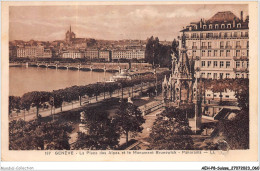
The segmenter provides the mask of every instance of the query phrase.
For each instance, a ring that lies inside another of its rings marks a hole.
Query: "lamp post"
[[[53,122],[54,120],[55,109],[54,102],[54,97],[50,97],[51,109],[51,114],[53,118]],[[54,106],[54,113],[52,115],[52,109]]]
[[[156,69],[155,67],[154,72],[156,79],[156,88],[155,93],[156,91],[156,98],[157,96],[158,91],[157,86],[158,82],[157,81],[157,74]]]

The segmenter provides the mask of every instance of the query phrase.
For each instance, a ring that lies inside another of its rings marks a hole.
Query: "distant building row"
[[[139,60],[145,58],[145,51],[143,50],[135,50],[137,49],[131,50],[111,50],[113,51],[107,50],[102,50],[90,49],[88,50],[81,50],[83,51],[77,50],[71,50],[63,51],[60,53],[60,57],[65,58],[70,58],[74,59],[78,58],[95,59],[103,59],[106,61],[116,60],[123,59],[135,59]],[[52,52],[50,49],[46,49],[45,50],[43,46],[28,46],[24,47],[20,47],[16,49],[10,49],[10,55],[19,57],[24,58],[51,58],[52,56]]]
[[[145,57],[145,51],[143,50],[111,50],[113,51],[105,50],[86,50],[86,51],[79,52],[81,51],[66,51],[62,52],[62,57],[65,58],[73,58],[71,59],[80,58],[95,59],[103,59],[106,61],[116,60],[123,59],[138,59],[136,60],[144,59]]]

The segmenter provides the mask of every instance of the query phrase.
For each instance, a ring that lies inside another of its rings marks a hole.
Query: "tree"
[[[161,67],[170,67],[171,65],[172,58],[171,55],[172,53],[171,46],[165,45],[161,45],[160,43],[159,48],[159,61],[158,61]]]
[[[85,112],[86,121],[86,125],[85,129],[89,131],[86,133],[78,132],[78,135],[77,140],[73,146],[73,149],[77,149],[100,150],[104,150],[115,149],[118,145],[120,136],[118,128],[113,120],[108,117],[108,113],[103,111],[98,111],[93,109]]]
[[[150,145],[149,144],[150,149],[155,150],[192,150],[193,148],[193,141],[191,137],[192,132],[189,126],[188,121],[185,116],[184,112],[179,110],[180,113],[177,113],[175,109],[169,109],[165,111],[163,115],[158,117],[154,123],[149,139]]]
[[[122,103],[121,103],[118,111],[116,111],[115,120],[116,124],[119,126],[121,133],[125,134],[126,138],[126,144],[128,144],[128,140],[129,132],[136,133],[140,132],[144,129],[143,128],[141,125],[145,122],[145,120],[142,115],[142,113],[138,108],[138,107],[130,103],[129,103],[122,101]]]
[[[239,149],[249,149],[249,111],[243,110],[241,110],[235,117],[233,120],[221,120],[218,124],[217,129],[218,127],[219,132],[222,132],[225,139],[229,145],[232,150]]]
[[[240,80],[239,89],[236,90],[236,97],[238,102],[238,106],[242,109],[236,115],[234,119],[228,120],[221,120],[217,126],[219,132],[222,132],[225,139],[229,145],[231,149],[249,149],[249,84],[248,80]],[[238,82],[234,83],[238,85]]]
[[[148,38],[146,46],[145,57],[146,62],[147,62],[154,65],[159,63],[159,41],[158,37],[154,38],[152,35],[150,38]]]
[[[21,98],[16,96],[9,96],[9,114],[11,114],[11,111],[15,109],[18,110],[21,108]]]
[[[175,55],[177,58],[178,61],[179,59],[179,51],[178,46],[179,48],[179,43],[178,40],[177,42],[175,38],[172,43],[172,48],[171,46],[172,51]]]
[[[18,121],[15,120],[9,123],[9,149],[12,150],[69,150],[70,146],[68,141],[70,137],[69,137],[68,133],[72,133],[72,128],[71,123],[49,122],[34,121],[30,122],[26,122],[22,120],[18,120]]]
[[[50,94],[49,92],[39,91],[35,91],[27,93],[26,93],[22,96],[21,101],[22,104],[26,104],[27,107],[30,103],[30,106],[35,107],[36,107],[36,115],[38,119],[39,117],[39,108],[41,108],[46,104],[44,103],[49,101]]]

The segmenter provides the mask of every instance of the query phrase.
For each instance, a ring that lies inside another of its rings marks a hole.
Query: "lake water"
[[[50,91],[68,87],[75,85],[85,85],[93,83],[100,81],[109,80],[113,73],[102,72],[82,71],[75,70],[77,71],[71,70],[59,70],[47,68],[40,68],[28,67],[30,68],[22,67],[9,67],[9,95],[21,96],[25,93],[32,91]]]

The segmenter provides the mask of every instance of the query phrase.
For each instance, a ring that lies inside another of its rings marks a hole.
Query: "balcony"
[[[201,49],[207,49],[207,46],[201,46]]]
[[[232,46],[227,46],[229,45],[225,46],[226,49],[232,49]]]
[[[192,46],[192,49],[197,49],[197,46]]]
[[[220,46],[220,49],[224,49],[224,46]]]
[[[247,68],[233,68],[233,71],[236,72],[249,72],[249,69]]]
[[[234,56],[233,58],[235,61],[240,60],[248,60],[248,57],[246,56]]]
[[[199,61],[197,60],[200,60],[200,58],[201,57],[197,56],[196,55],[195,60]]]

